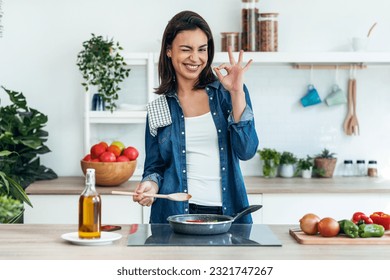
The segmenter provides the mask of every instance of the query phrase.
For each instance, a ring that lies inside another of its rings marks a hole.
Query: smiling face
[[[207,44],[208,40],[206,34],[200,29],[198,28],[194,30],[188,30],[178,33],[172,43],[172,47],[167,50],[167,56],[171,58],[172,64],[175,70],[177,82],[192,81],[194,84],[198,79],[200,74],[207,64],[208,59]]]

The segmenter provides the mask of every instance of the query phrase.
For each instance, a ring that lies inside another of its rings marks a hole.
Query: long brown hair
[[[197,13],[190,11],[182,11],[174,16],[168,23],[166,27],[163,35],[158,67],[158,71],[160,84],[158,88],[154,89],[156,94],[165,94],[174,90],[176,90],[176,85],[175,72],[171,60],[167,57],[166,52],[171,46],[173,41],[178,33],[187,30],[194,30],[198,28],[202,30],[206,34],[208,41],[208,61],[206,66],[200,74],[199,79],[194,86],[194,89],[198,89],[205,88],[207,84],[216,80],[216,78],[212,71],[211,66],[214,55],[214,41],[211,30],[207,22]]]

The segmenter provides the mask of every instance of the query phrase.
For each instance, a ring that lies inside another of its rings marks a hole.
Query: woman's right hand
[[[154,194],[158,193],[158,185],[153,181],[144,181],[139,184],[135,190],[135,191],[138,195],[133,196],[133,201],[138,203],[143,206],[150,206],[152,205],[154,201],[154,197],[145,196],[142,194],[146,193],[150,194]]]

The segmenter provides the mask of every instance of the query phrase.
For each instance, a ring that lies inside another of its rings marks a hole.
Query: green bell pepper
[[[381,237],[383,236],[385,231],[383,226],[382,225],[374,224],[362,224],[360,225],[359,226],[359,236],[363,238],[374,237]]]
[[[346,219],[338,221],[338,222],[340,226],[340,233],[344,233],[347,236],[351,238],[355,238],[359,236],[359,227],[354,223],[350,220],[349,220]]]

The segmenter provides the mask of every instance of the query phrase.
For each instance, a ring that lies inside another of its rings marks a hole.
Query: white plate
[[[101,236],[100,239],[80,239],[78,236],[78,232],[70,232],[72,233],[68,233],[61,235],[61,238],[74,244],[79,245],[92,246],[101,245],[105,245],[110,244],[114,241],[119,239],[123,236],[121,234],[109,232],[101,232]]]

